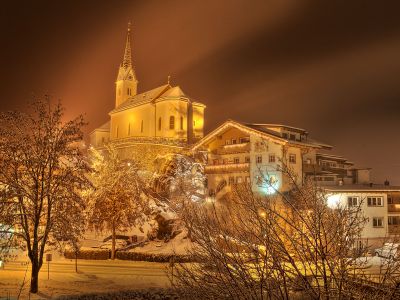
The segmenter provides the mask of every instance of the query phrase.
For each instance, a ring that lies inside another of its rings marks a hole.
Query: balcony
[[[388,204],[388,212],[396,213],[400,213],[400,203],[396,204]]]
[[[322,170],[321,166],[316,164],[311,164],[303,163],[303,173],[313,175],[313,174],[317,174],[321,172]]]
[[[400,225],[388,225],[388,234],[392,234],[399,235],[400,233]]]
[[[218,155],[232,154],[241,153],[248,153],[250,150],[250,142],[245,142],[243,143],[234,144],[224,145],[210,152],[213,154]]]
[[[205,166],[205,173],[208,174],[216,174],[227,173],[238,172],[249,171],[250,167],[249,163],[233,163],[229,164],[225,164],[209,165]]]

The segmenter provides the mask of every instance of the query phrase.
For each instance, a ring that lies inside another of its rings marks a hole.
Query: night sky
[[[313,138],[335,146],[332,153],[345,156],[361,167],[373,167],[373,180],[380,184],[387,178],[393,184],[400,184],[400,1],[371,1],[363,0],[327,1],[273,0],[251,1],[216,0],[132,1],[9,1],[0,3],[0,67],[0,110],[19,109],[34,95],[50,94],[63,100],[69,118],[84,112],[89,123],[87,133],[108,120],[107,114],[114,106],[114,85],[118,66],[122,59],[128,20],[133,21],[133,59],[139,81],[139,93],[164,84],[170,74],[172,84],[179,85],[187,95],[206,104],[206,133],[229,118],[245,122],[278,123],[305,128]]]

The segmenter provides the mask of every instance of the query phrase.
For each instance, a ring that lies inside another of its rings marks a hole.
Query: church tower
[[[130,23],[129,21],[128,27],[126,43],[123,60],[122,64],[120,65],[118,74],[116,82],[116,107],[117,107],[128,99],[128,98],[137,94],[137,87],[138,83],[134,69],[132,65],[131,46],[131,36],[130,38],[131,32]]]

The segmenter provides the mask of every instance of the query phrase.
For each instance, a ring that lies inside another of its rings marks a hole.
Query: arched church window
[[[158,130],[161,131],[162,123],[161,116],[158,120]]]
[[[169,121],[170,126],[169,124],[170,129],[174,129],[175,127],[175,117],[174,116],[170,116],[170,123]]]
[[[116,136],[118,139],[119,133],[119,129],[117,125],[116,130]]]
[[[143,133],[143,119],[141,122],[141,133]]]
[[[128,125],[128,136],[130,136],[131,126],[130,122]]]
[[[184,119],[183,121],[183,116],[181,116],[180,119],[180,129],[183,130],[183,123]]]

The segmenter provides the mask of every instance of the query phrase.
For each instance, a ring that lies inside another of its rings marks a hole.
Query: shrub
[[[106,249],[86,249],[84,250],[80,250],[79,249],[77,258],[79,259],[96,260],[106,260],[110,258],[110,250]],[[75,259],[75,252],[70,250],[66,250],[63,255],[68,259]]]
[[[154,262],[167,263],[171,261],[172,258],[176,263],[194,262],[193,261],[193,257],[188,255],[184,255],[162,254],[154,254],[142,252],[117,251],[116,256],[117,259],[125,260],[138,261],[145,261]]]

